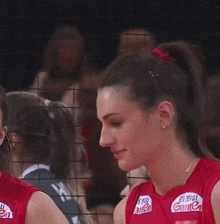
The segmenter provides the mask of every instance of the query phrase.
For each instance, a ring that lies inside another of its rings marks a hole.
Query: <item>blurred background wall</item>
[[[119,37],[121,31],[130,27],[145,27],[155,33],[159,42],[180,39],[193,41],[202,45],[207,56],[207,67],[211,75],[212,74],[219,72],[220,56],[219,58],[220,50],[219,46],[220,36],[220,16],[219,12],[220,6],[219,1],[199,0],[201,1],[175,0],[140,0],[138,1],[124,0],[21,0],[1,0],[0,7],[0,61],[1,65],[0,72],[2,85],[8,90],[14,90],[23,89],[29,87],[36,73],[42,66],[42,55],[50,37],[58,25],[67,24],[76,25],[87,38],[90,45],[96,54],[101,67],[104,68],[115,58],[116,54]]]

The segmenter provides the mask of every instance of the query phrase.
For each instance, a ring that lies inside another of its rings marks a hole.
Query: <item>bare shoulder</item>
[[[39,71],[41,72],[37,73],[30,88],[30,91],[34,92],[35,90],[35,92],[38,91],[34,89],[39,88],[41,88],[46,78],[47,80],[48,74],[46,71]]]
[[[25,220],[25,224],[39,224],[43,223],[47,224],[51,223],[58,224],[65,224],[69,223],[64,215],[49,196],[42,192],[38,191],[33,193],[28,203],[27,208]]]
[[[220,180],[219,180],[214,187],[212,191],[211,198],[211,202],[214,215],[215,223],[220,223],[220,212],[219,214],[220,208]]]
[[[113,216],[114,218],[114,224],[125,224],[125,210],[126,204],[128,197],[127,195],[126,197],[121,200],[116,207],[115,207]]]

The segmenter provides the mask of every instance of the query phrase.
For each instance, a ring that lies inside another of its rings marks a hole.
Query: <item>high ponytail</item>
[[[71,157],[71,153],[75,152],[74,119],[73,113],[70,108],[60,102],[54,102],[50,101],[31,93],[25,92],[11,92],[7,93],[8,109],[8,126],[9,132],[15,132],[22,136],[22,144],[25,154],[22,156],[23,160],[27,159],[32,163],[43,163],[51,165],[51,170],[58,179],[68,178],[69,174],[69,168]]]
[[[185,71],[188,78],[187,81],[187,99],[188,103],[179,111],[179,122],[176,123],[180,125],[180,128],[184,126],[186,139],[190,149],[192,149],[196,155],[200,157],[204,156],[209,157],[213,157],[210,151],[205,148],[207,147],[203,144],[202,135],[202,121],[201,121],[203,110],[202,100],[202,96],[205,80],[207,79],[207,75],[206,71],[204,67],[204,57],[201,48],[197,45],[180,41],[175,42],[162,44],[159,47],[165,51],[169,52],[171,57],[175,58],[175,62],[179,67]]]
[[[171,99],[175,107],[177,123],[176,130],[177,135],[186,143],[194,154],[200,157],[205,156],[212,157],[211,153],[206,148],[201,139],[201,116],[203,108],[201,101],[201,95],[203,90],[204,82],[206,78],[206,72],[203,63],[204,58],[198,46],[182,41],[173,42],[160,44],[157,48],[161,49],[162,53],[153,54],[150,56],[142,57],[134,55],[125,56],[119,59],[117,59],[111,64],[107,68],[103,73],[101,78],[100,89],[108,86],[123,85],[129,87],[129,92],[128,96],[129,100],[138,102],[143,110],[148,110],[152,108],[162,100],[167,99]]]
[[[51,151],[50,162],[51,166],[51,170],[55,176],[59,179],[66,179],[70,177],[70,166],[71,162],[77,164],[73,161],[76,157],[75,140],[75,129],[73,109],[67,107],[63,103],[55,101],[50,101],[47,107],[47,110],[51,120],[51,124],[53,135],[52,133],[53,139],[53,150]],[[75,168],[72,170],[76,170]]]

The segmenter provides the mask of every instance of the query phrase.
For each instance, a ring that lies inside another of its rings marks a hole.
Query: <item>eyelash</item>
[[[118,127],[123,123],[121,122],[110,122],[110,125],[114,127]]]

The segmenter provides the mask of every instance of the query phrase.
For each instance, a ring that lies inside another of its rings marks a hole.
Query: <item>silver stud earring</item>
[[[164,124],[162,127],[162,130],[165,130],[166,126]]]

